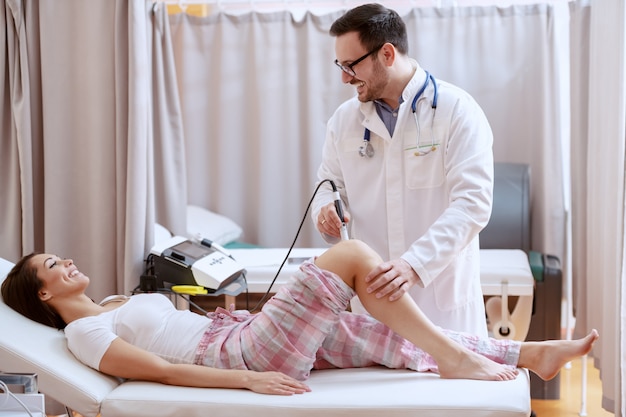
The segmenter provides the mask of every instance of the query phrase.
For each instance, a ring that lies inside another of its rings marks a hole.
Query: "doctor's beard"
[[[383,97],[385,88],[389,83],[389,76],[384,67],[377,58],[373,63],[373,70],[370,82],[365,82],[363,95],[357,93],[359,101],[363,102],[363,103],[380,99]],[[363,80],[356,79],[350,84],[355,85],[360,84]]]

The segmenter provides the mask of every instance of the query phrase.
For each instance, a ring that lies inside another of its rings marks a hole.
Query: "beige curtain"
[[[310,12],[296,17],[287,11],[263,13],[256,11],[235,14],[218,10],[206,17],[177,14],[170,17],[170,21],[184,124],[187,157],[188,197],[190,202],[228,215],[244,226],[245,240],[264,246],[284,246],[290,243],[313,190],[326,121],[339,104],[353,94],[353,87],[342,85],[340,75],[334,65],[334,41],[328,34],[329,25],[343,12],[339,11],[317,15]],[[436,77],[459,85],[471,93],[483,107],[493,127],[495,139],[494,152],[498,161],[530,163],[532,170],[533,249],[564,257],[566,188],[563,172],[569,161],[569,58],[566,52],[569,47],[569,11],[566,3],[508,7],[402,8],[409,33],[411,54]],[[297,244],[301,246],[324,245],[308,221]]]
[[[334,16],[317,16],[307,13],[302,21],[293,19],[289,11],[267,13],[249,12],[239,15],[220,13],[204,17],[179,14],[169,16],[183,117],[187,168],[187,190],[189,203],[229,216],[244,228],[244,241],[270,247],[286,247],[293,241],[312,194],[327,119],[335,108],[353,93],[350,88],[343,86],[333,64],[334,52],[332,39],[326,34]],[[297,246],[326,246],[307,220],[298,241]]]
[[[162,5],[155,3],[152,8],[152,73],[153,119],[155,200],[156,220],[174,234],[186,236],[186,229],[187,183],[184,132],[176,74],[176,68],[168,18],[167,8]]]
[[[573,9],[574,22],[580,30],[575,36],[572,55],[582,57],[576,70],[582,77],[581,83],[573,88],[574,113],[572,135],[572,182],[574,191],[573,252],[576,293],[577,334],[593,327],[600,329],[601,339],[594,350],[595,364],[599,367],[603,389],[603,407],[619,416],[625,416],[626,378],[626,306],[625,291],[626,263],[624,253],[626,214],[624,205],[626,134],[626,74],[625,56],[626,49],[625,32],[626,14],[623,2],[577,3]]]
[[[114,292],[128,292],[137,285],[153,229],[154,214],[151,162],[151,71],[149,49],[150,26],[145,2],[121,0],[60,0],[40,2],[35,0],[2,0],[7,37],[3,40],[1,145],[0,220],[0,256],[14,261],[23,254],[34,250],[45,251],[72,258],[81,269],[91,277],[90,295],[96,300]]]
[[[5,31],[0,32],[1,41],[0,48],[0,78],[1,106],[3,110],[0,114],[0,179],[0,247],[2,256],[14,261],[24,252],[31,252],[42,247],[42,224],[41,220],[42,188],[32,180],[34,176],[41,175],[41,167],[33,155],[41,155],[41,109],[40,100],[41,94],[39,57],[30,51],[38,48],[39,28],[28,23],[38,18],[37,4],[24,4],[21,0],[3,1],[0,16]]]

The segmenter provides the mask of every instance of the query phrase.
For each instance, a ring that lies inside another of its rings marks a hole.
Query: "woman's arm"
[[[246,370],[227,370],[189,364],[172,364],[155,355],[128,343],[118,337],[111,344],[100,361],[99,370],[107,374],[123,378],[157,382],[170,385],[210,388],[244,388],[259,393],[281,395],[287,395],[298,394],[310,391],[309,387],[305,384],[279,372],[258,372]]]

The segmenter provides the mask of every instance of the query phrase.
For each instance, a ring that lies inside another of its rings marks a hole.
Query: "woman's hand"
[[[248,382],[245,386],[250,390],[259,393],[277,395],[287,395],[300,394],[311,391],[307,385],[280,372],[258,372],[250,371],[248,378]]]

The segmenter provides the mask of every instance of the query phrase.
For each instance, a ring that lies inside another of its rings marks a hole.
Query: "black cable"
[[[290,246],[286,255],[279,267],[266,292],[250,312],[255,312],[267,299],[275,282],[277,279],[284,265],[287,261],[292,250],[293,249],[298,238],[304,223],[305,222],[310,208],[314,199],[322,184],[328,181],[335,192],[337,190],[335,185],[333,181],[329,179],[323,179],[318,185],[315,189],[308,203],[301,221],[293,241]]]

